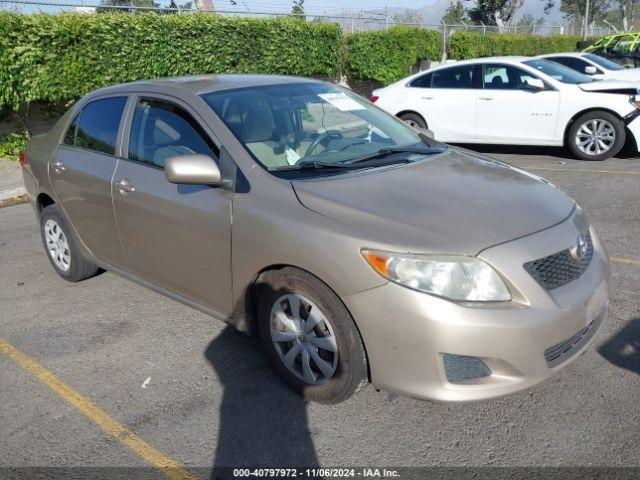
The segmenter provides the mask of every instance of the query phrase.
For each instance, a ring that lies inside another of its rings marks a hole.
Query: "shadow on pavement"
[[[634,318],[623,328],[598,349],[599,353],[610,362],[619,367],[623,368],[640,375],[640,318]]]
[[[319,467],[308,426],[305,400],[288,388],[271,368],[264,355],[258,339],[238,332],[232,327],[228,327],[208,345],[204,355],[215,371],[223,387],[223,398],[221,403],[217,446],[211,476],[212,480],[232,478],[232,468],[269,467]]]

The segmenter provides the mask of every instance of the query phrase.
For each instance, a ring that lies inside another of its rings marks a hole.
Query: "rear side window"
[[[85,106],[73,121],[66,134],[64,140],[65,144],[98,152],[114,155],[116,140],[120,122],[127,98],[123,97],[113,97],[94,101]]]
[[[421,76],[413,80],[410,84],[411,87],[424,88],[431,88],[431,84],[432,74],[430,73]]]
[[[134,114],[129,143],[129,158],[163,168],[168,157],[179,155],[198,154],[204,154],[214,158],[219,157],[219,151],[193,117],[183,109],[174,104],[160,100],[143,98],[139,101]]]

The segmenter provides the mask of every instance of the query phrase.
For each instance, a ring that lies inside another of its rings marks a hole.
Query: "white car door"
[[[555,136],[560,102],[560,93],[549,86],[544,90],[534,90],[524,82],[527,77],[537,78],[532,74],[515,66],[504,64],[483,64],[483,90],[478,93],[477,122],[477,139],[482,142],[534,144],[557,143]]]
[[[476,97],[481,84],[479,65],[471,64],[450,67],[434,70],[414,80],[407,88],[408,94],[407,103],[421,114],[426,121],[429,129],[434,132],[435,138],[440,141],[449,142],[467,142],[475,140],[477,113],[476,109],[477,101]]]

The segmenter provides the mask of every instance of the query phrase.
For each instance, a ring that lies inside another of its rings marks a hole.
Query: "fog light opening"
[[[477,357],[456,355],[452,354],[444,354],[443,359],[445,374],[448,382],[454,384],[464,384],[474,380],[488,377],[492,374],[490,369],[483,360]]]

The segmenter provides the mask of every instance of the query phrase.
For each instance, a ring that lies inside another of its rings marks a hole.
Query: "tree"
[[[151,0],[102,0],[101,5],[113,7],[117,6],[120,7],[136,7],[155,8],[159,8],[159,4]],[[99,13],[111,12],[115,11],[122,12],[134,12],[137,10],[134,8],[117,8],[119,9],[111,8],[101,8],[99,7],[95,9]]]
[[[512,25],[518,11],[522,6],[525,0],[476,0],[475,7],[468,12],[471,20],[477,23],[482,23],[486,25],[497,25],[501,31],[505,25],[508,26]]]
[[[424,19],[419,11],[411,9],[406,9],[401,12],[395,13],[392,18],[392,22],[396,24],[405,24],[420,25],[424,23]]]
[[[532,33],[538,28],[544,25],[545,21],[544,18],[539,17],[537,18],[530,14],[524,14],[521,19],[516,22],[517,31],[520,33]]]
[[[618,4],[620,13],[621,21],[623,31],[629,31],[632,27],[635,15],[634,16],[636,8],[640,2],[637,0],[618,0]]]
[[[294,0],[293,3],[291,11],[291,15],[293,15],[297,18],[303,19],[304,20],[306,19],[304,7],[304,1],[306,0]]]
[[[469,21],[469,17],[467,8],[463,4],[462,0],[456,0],[455,2],[450,4],[448,8],[445,11],[443,16],[441,20],[444,24],[449,25],[460,24]]]
[[[578,26],[583,24],[586,5],[586,0],[562,0],[560,6],[560,10],[564,17],[573,19]],[[610,0],[589,0],[589,23],[591,24],[602,21],[602,19],[606,18],[606,13],[610,6]],[[552,2],[550,6],[554,6]]]

